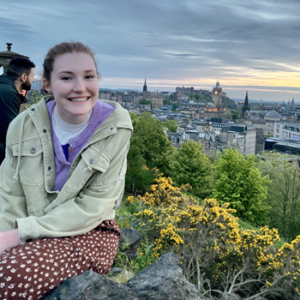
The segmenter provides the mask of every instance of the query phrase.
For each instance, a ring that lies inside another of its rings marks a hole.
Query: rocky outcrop
[[[182,273],[177,257],[172,253],[167,253],[156,262],[129,280],[126,285],[119,284],[103,276],[90,271],[84,273],[66,280],[49,295],[43,298],[46,300],[92,300],[96,299],[103,300],[120,300],[124,299],[131,300],[200,300],[204,299],[197,290],[195,286],[186,280]]]
[[[141,234],[137,231],[134,229],[124,228],[120,228],[121,232],[121,237],[119,243],[119,248],[121,251],[126,248],[125,252],[128,257],[128,258],[132,260],[137,258],[138,254],[137,253],[138,246],[141,239]]]
[[[127,286],[136,294],[139,296],[146,295],[151,299],[170,300],[192,300],[201,299],[200,295],[195,286],[185,278],[180,267],[178,258],[171,252],[164,255],[157,261],[141,272],[134,277],[130,279]]]
[[[129,290],[126,286],[120,285],[112,280],[105,277],[92,271],[87,271],[82,274],[68,279],[56,288],[52,293],[42,299],[45,300],[100,300],[139,300],[140,298]]]

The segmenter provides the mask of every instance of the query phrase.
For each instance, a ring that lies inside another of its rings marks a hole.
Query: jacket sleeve
[[[1,165],[0,170],[0,232],[4,232],[15,228],[15,220],[18,218],[27,218],[27,208],[26,199],[20,181],[14,180],[13,177],[15,170],[11,167],[12,161],[12,157],[11,148],[7,146],[6,151],[6,158]]]
[[[15,92],[11,91],[13,92],[2,93],[0,99],[0,125],[1,123],[0,130],[0,137],[1,141],[5,143],[8,127],[11,121],[18,115],[20,107],[20,100]]]
[[[51,237],[72,236],[82,234],[87,232],[98,226],[103,220],[112,219],[115,215],[114,210],[119,204],[123,196],[125,180],[125,176],[127,165],[127,155],[129,148],[131,134],[131,130],[121,129],[121,139],[119,134],[114,137],[110,141],[112,145],[112,152],[116,152],[111,161],[106,171],[102,175],[99,171],[91,182],[85,187],[81,191],[77,196],[64,202],[41,217],[30,216],[25,218],[18,218],[17,222],[19,230],[20,241],[23,243],[30,239],[35,239],[43,237]]]

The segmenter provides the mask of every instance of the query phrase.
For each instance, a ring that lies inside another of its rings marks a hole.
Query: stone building
[[[284,139],[282,140],[300,141],[300,124],[298,123],[277,122],[276,122],[274,127],[274,131],[273,136],[275,138]]]
[[[29,57],[21,55],[17,53],[11,51],[11,49],[12,43],[6,43],[7,47],[7,51],[0,52],[0,67],[3,67],[3,73],[6,73],[7,69],[8,66],[11,60],[15,58],[24,58],[29,59]]]
[[[209,121],[198,121],[193,123],[194,128],[189,125],[181,126],[177,127],[177,136],[173,135],[172,139],[175,143],[179,141],[183,141],[185,142],[190,139],[192,139],[203,144],[204,152],[211,155],[214,155],[223,150],[231,148],[238,149],[240,153],[248,155],[256,153],[256,129],[252,127],[246,125],[234,124],[228,124],[224,123],[219,132],[215,130],[215,125],[223,124]],[[181,137],[181,140],[178,138]]]
[[[253,126],[254,128],[258,128],[262,129],[265,137],[267,137],[273,134],[274,128],[274,123],[279,121],[283,118],[282,117],[279,113],[273,110],[271,111],[262,111],[259,115],[258,117],[248,119],[244,121],[245,124]],[[265,114],[265,115],[262,114],[266,113]]]
[[[226,109],[224,109],[222,102],[222,97],[223,95],[222,88],[219,83],[219,81],[217,81],[216,85],[212,90],[212,100],[215,105],[216,110],[215,115],[217,117],[221,117],[222,119],[225,113]]]
[[[240,153],[247,154],[245,155],[255,154],[256,148],[256,130],[255,128],[244,125],[239,125],[235,124],[230,126],[230,130],[225,129],[221,131],[220,137],[220,141],[227,144],[227,147],[231,145],[232,145],[232,148],[239,148]]]

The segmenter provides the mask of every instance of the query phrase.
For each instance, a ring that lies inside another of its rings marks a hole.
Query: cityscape
[[[179,147],[181,142],[192,139],[203,144],[205,153],[215,155],[222,150],[231,148],[238,149],[240,153],[248,155],[261,153],[266,150],[296,155],[300,155],[300,105],[295,102],[293,97],[291,101],[273,102],[255,101],[251,103],[247,90],[244,100],[230,100],[218,80],[212,90],[196,89],[189,87],[176,87],[175,92],[150,92],[146,79],[142,88],[143,92],[133,91],[121,91],[99,90],[99,98],[118,102],[129,111],[139,116],[144,112],[151,112],[153,117],[163,122],[174,120],[178,126],[176,133],[165,128],[166,133],[174,145]]]

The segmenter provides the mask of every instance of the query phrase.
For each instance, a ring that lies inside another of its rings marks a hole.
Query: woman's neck
[[[70,124],[76,125],[84,123],[88,118],[90,114],[90,112],[86,114],[82,115],[66,114],[61,113],[57,108],[57,110],[58,116],[65,122],[69,124]]]

